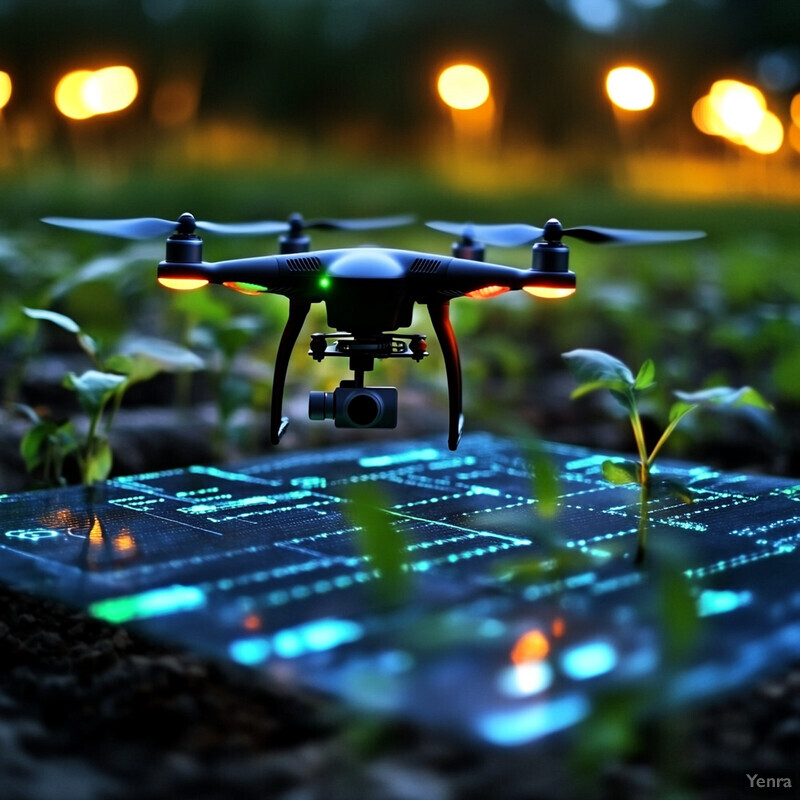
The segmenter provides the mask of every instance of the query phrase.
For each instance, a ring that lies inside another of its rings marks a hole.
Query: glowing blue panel
[[[390,466],[418,461],[432,461],[439,457],[439,451],[432,448],[421,448],[423,449],[412,450],[395,454],[365,457],[359,459],[359,466],[369,469],[374,468],[381,468]]]
[[[276,633],[272,640],[272,644],[276,655],[286,659],[297,658],[312,652],[319,652],[332,649],[347,643],[357,641],[363,634],[363,628],[360,624],[350,620],[330,618],[311,622],[294,628],[285,629]]]
[[[271,653],[271,649],[270,640],[266,637],[258,637],[256,638],[242,639],[234,640],[229,646],[228,651],[231,658],[238,663],[247,666],[255,666],[260,664],[267,660]]]
[[[698,608],[698,614],[701,616],[707,616],[729,612],[752,602],[752,593],[749,591],[743,591],[739,592],[727,590],[717,591],[708,589],[702,592],[698,598],[697,604]]]
[[[506,711],[487,713],[476,720],[476,728],[481,737],[493,744],[501,746],[517,746],[537,739],[549,734],[572,726],[580,721],[588,714],[590,707],[588,699],[583,694],[568,694],[556,700],[542,702]]]
[[[161,589],[156,589],[139,594],[98,601],[89,605],[89,611],[92,615],[114,623],[122,623],[131,620],[161,616],[198,609],[205,604],[205,595],[199,587],[177,585]]]
[[[611,671],[616,665],[618,660],[617,651],[610,643],[603,641],[597,641],[584,644],[571,648],[564,653],[561,660],[561,665],[564,672],[570,677],[577,680],[583,680],[595,677]]]

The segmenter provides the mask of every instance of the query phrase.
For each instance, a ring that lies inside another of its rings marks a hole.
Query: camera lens
[[[380,404],[377,398],[370,393],[362,392],[352,396],[346,406],[346,414],[353,424],[362,427],[371,425],[375,422],[382,410],[382,404]]]
[[[313,391],[309,393],[309,418],[312,420],[324,420],[334,417],[334,397],[333,393],[320,391]]]

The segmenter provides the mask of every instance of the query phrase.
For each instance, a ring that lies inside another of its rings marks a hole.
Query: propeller
[[[41,221],[55,226],[130,239],[144,239],[174,233],[190,235],[196,230],[226,235],[270,235],[278,233],[288,233],[298,236],[303,230],[311,228],[335,230],[364,230],[409,224],[414,218],[410,216],[397,216],[361,219],[322,219],[306,221],[298,214],[293,215],[286,221],[267,221],[244,223],[219,223],[196,220],[191,214],[185,213],[176,221],[150,217],[123,219],[86,219],[63,217],[46,217]]]
[[[470,223],[457,223],[437,221],[425,223],[432,229],[458,236],[471,241],[478,240],[494,246],[510,247],[524,244],[542,238],[551,243],[560,242],[562,236],[569,236],[584,241],[597,244],[641,245],[685,241],[704,237],[705,233],[701,231],[670,231],[621,229],[583,226],[564,229],[558,220],[550,219],[543,228],[521,223],[511,224],[477,225]]]

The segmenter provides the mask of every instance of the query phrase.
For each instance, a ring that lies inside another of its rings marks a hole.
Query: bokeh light
[[[782,123],[774,113],[766,111],[757,130],[744,137],[744,144],[755,152],[763,154],[770,154],[778,151],[783,143],[784,131]]]
[[[613,68],[608,74],[606,80],[606,91],[612,103],[623,110],[637,111],[648,109],[653,105],[655,98],[655,84],[649,75],[639,68],[631,66]]]
[[[54,98],[56,106],[63,115],[71,119],[80,120],[93,116],[94,112],[88,107],[83,96],[83,88],[87,79],[92,73],[88,70],[78,70],[66,74],[58,83],[55,90]]]
[[[94,114],[112,113],[128,107],[135,99],[138,93],[138,83],[135,73],[129,66],[111,66],[93,72],[86,80],[83,87],[84,101]]]
[[[4,71],[0,71],[0,111],[6,106],[10,99],[12,92],[12,83],[10,75]]]
[[[727,132],[728,137],[745,136],[755,133],[761,124],[763,116],[766,110],[766,101],[762,92],[755,87],[733,80],[724,79],[715,82],[710,89],[709,96],[711,106],[722,122]]]
[[[466,64],[459,64],[448,67],[441,72],[438,79],[437,86],[440,97],[451,108],[462,110],[474,109],[483,105],[488,99],[490,95],[490,84],[486,75],[480,68]]]
[[[112,113],[126,108],[134,101],[138,93],[138,82],[132,68],[125,66],[112,66],[94,71],[88,70],[76,70],[65,75],[56,86],[54,100],[59,111],[68,118],[78,120],[86,119],[99,114]]]
[[[714,82],[708,94],[697,100],[692,111],[692,118],[696,127],[705,134],[723,137],[736,144],[743,145],[760,154],[769,154],[777,152],[783,144],[784,130],[780,119],[768,109],[765,97],[758,88],[736,80],[725,79]],[[793,103],[793,108],[800,113],[800,104]]]

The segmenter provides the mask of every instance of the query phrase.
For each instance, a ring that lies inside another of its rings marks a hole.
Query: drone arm
[[[270,432],[271,444],[278,445],[289,423],[288,417],[282,417],[282,402],[285,383],[290,357],[294,346],[303,326],[311,304],[309,300],[290,299],[289,306],[289,315],[277,350],[273,381],[271,407]]]
[[[448,445],[450,450],[456,450],[461,437],[464,419],[462,411],[462,385],[460,359],[456,340],[449,316],[449,301],[427,303],[432,324],[441,348],[444,360],[448,386],[449,406],[449,426]]]

